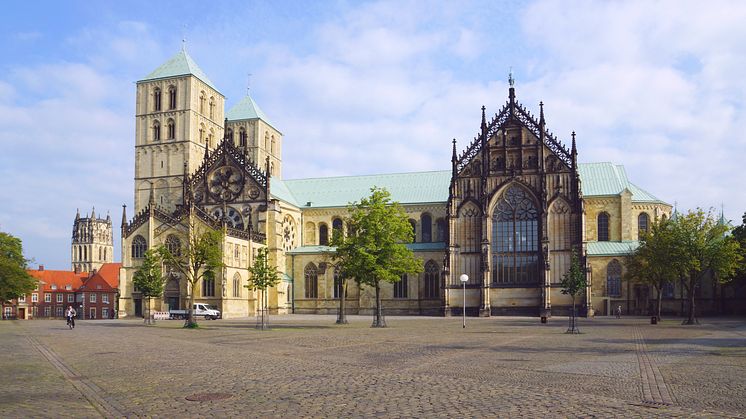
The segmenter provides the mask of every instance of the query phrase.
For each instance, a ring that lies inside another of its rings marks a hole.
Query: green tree
[[[255,259],[253,264],[249,269],[250,276],[248,279],[249,284],[245,287],[255,290],[261,290],[262,296],[260,301],[261,321],[261,329],[264,330],[268,327],[268,319],[269,315],[268,308],[268,304],[267,289],[275,286],[279,283],[281,279],[276,266],[269,263],[269,253],[267,248],[260,248]]]
[[[676,239],[672,220],[662,219],[654,221],[649,232],[641,237],[639,247],[626,259],[627,278],[635,282],[650,285],[655,288],[657,296],[656,317],[660,321],[662,301],[662,291],[665,285],[676,281],[679,277],[682,251],[680,246]]]
[[[390,200],[390,193],[382,188],[373,187],[370,196],[350,205],[348,209],[350,215],[347,220],[348,232],[347,236],[339,235],[335,238],[336,252],[333,256],[337,266],[341,269],[343,278],[353,277],[359,284],[371,286],[375,289],[376,308],[372,327],[386,327],[382,314],[381,294],[380,287],[381,281],[392,283],[400,281],[402,275],[419,273],[423,270],[422,264],[404,244],[411,242],[414,234],[405,212],[399,204]]]
[[[577,327],[575,300],[577,295],[583,293],[587,287],[587,283],[585,271],[580,264],[579,259],[576,252],[574,250],[571,257],[571,263],[570,268],[563,276],[560,284],[562,293],[572,297],[572,310],[570,318],[570,323],[566,333],[581,333]]]
[[[705,213],[701,208],[679,217],[672,223],[675,237],[680,246],[680,259],[677,266],[684,280],[684,285],[688,293],[689,305],[688,317],[683,324],[696,324],[695,309],[696,288],[700,286],[703,276],[712,275],[713,279],[723,283],[727,282],[733,278],[742,260],[740,245],[732,236],[727,234],[730,229],[726,224],[718,222],[711,212]]]
[[[141,292],[144,297],[147,297],[147,312],[146,323],[150,324],[152,320],[151,315],[152,298],[162,296],[164,288],[164,280],[161,268],[161,255],[163,250],[156,248],[147,249],[142,263],[133,276],[133,285]]]
[[[746,282],[746,211],[742,217],[742,224],[735,227],[732,232],[732,236],[739,244],[741,252],[742,260],[737,269],[735,277],[739,282],[742,287]]]
[[[32,291],[36,287],[37,281],[26,272],[27,264],[27,260],[23,257],[22,240],[7,233],[0,232],[0,302],[8,301],[25,295]]]
[[[177,252],[172,252],[164,246],[157,248],[163,261],[170,267],[179,273],[187,281],[189,297],[188,317],[184,326],[190,328],[198,327],[193,311],[195,296],[195,289],[200,280],[215,280],[216,274],[223,265],[223,256],[222,247],[223,233],[219,230],[214,230],[195,220],[194,216],[190,215],[187,222],[187,232],[180,234],[182,245]]]

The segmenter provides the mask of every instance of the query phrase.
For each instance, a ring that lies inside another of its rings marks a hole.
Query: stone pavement
[[[545,326],[533,318],[467,318],[467,329],[461,329],[461,318],[387,317],[387,329],[370,329],[370,317],[351,316],[349,326],[334,326],[334,316],[271,316],[272,331],[256,331],[254,319],[201,321],[199,330],[183,330],[181,321],[160,321],[154,326],[144,326],[141,320],[79,321],[75,330],[68,330],[62,320],[0,321],[0,417],[506,417],[744,417],[746,410],[746,319],[705,319],[701,326],[682,326],[674,319],[650,326],[647,318],[580,319],[581,335],[565,335],[566,319],[554,318]]]

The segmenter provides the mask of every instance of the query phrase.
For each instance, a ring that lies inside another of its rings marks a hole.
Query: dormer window
[[[65,288],[65,290],[72,290],[72,289],[71,285],[66,285]]]
[[[56,284],[52,284],[51,287],[52,290],[56,290],[57,289],[57,285]]]

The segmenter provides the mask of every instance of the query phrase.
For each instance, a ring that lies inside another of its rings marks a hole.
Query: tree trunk
[[[382,311],[381,297],[380,292],[380,282],[376,281],[375,287],[376,295],[376,307],[374,319],[372,327],[386,327],[385,321],[383,320]]]
[[[662,287],[656,288],[657,294],[657,308],[656,312],[657,320],[660,321],[661,319],[662,299],[662,288],[664,287],[660,286]]]
[[[348,324],[346,316],[346,295],[347,283],[346,279],[341,279],[339,294],[340,296],[340,301],[338,317],[336,323],[337,324]]]
[[[696,281],[690,278],[689,289],[688,288],[689,296],[689,304],[688,317],[684,324],[689,325],[693,325],[698,323],[695,316],[695,291]]]
[[[195,283],[189,282],[190,291],[189,306],[187,307],[188,313],[187,318],[187,322],[185,323],[185,327],[195,327],[197,324],[194,314],[193,309],[195,296],[194,289]]]

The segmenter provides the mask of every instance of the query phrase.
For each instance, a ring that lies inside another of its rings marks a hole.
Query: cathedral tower
[[[224,122],[224,97],[183,48],[174,56],[137,83],[135,150],[135,214],[147,206],[152,188],[156,204],[170,211],[182,202],[182,181],[185,167],[190,174],[202,163],[206,150],[213,150],[223,137]]]
[[[90,217],[81,218],[78,210],[75,218],[72,236],[71,255],[72,269],[78,272],[90,272],[95,269],[100,269],[101,265],[105,263],[109,263],[113,261],[113,246],[112,223],[110,216],[108,214],[106,219],[97,218],[95,212],[95,207],[91,213]]]
[[[242,100],[226,112],[226,137],[233,142],[235,146],[239,148],[259,167],[264,167],[267,158],[269,157],[269,172],[272,177],[281,178],[281,161],[282,133],[275,129],[266,116],[251,97],[247,94]]]

